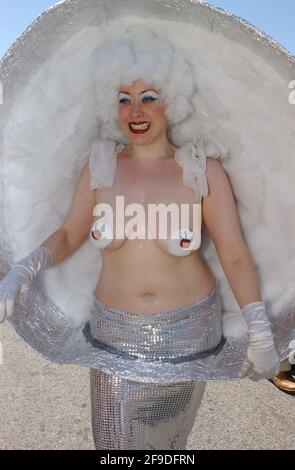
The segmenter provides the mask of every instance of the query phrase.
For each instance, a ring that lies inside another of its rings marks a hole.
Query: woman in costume
[[[256,379],[273,376],[279,369],[279,359],[251,255],[242,235],[229,182],[221,164],[215,159],[223,155],[222,147],[202,139],[177,148],[168,137],[169,126],[178,124],[192,112],[192,102],[196,87],[190,65],[164,38],[150,33],[133,33],[132,29],[122,40],[105,43],[96,50],[96,91],[101,123],[100,136],[107,135],[112,140],[96,139],[91,148],[89,159],[82,170],[69,212],[63,224],[30,255],[15,263],[1,284],[2,318],[8,315],[27,340],[33,324],[35,336],[29,340],[39,351],[42,347],[39,335],[51,329],[35,300],[40,295],[31,284],[39,272],[54,266],[69,257],[82,245],[89,233],[91,242],[102,251],[102,271],[95,288],[90,323],[86,323],[82,337],[80,330],[72,330],[70,340],[62,351],[51,351],[57,362],[76,362],[93,366],[90,372],[93,431],[96,449],[184,449],[203,394],[206,379],[223,379],[247,376]],[[117,228],[111,219],[92,223],[93,212],[97,204],[106,203],[115,210],[115,197],[123,194],[129,203],[185,203],[191,205],[188,224],[170,232],[166,240],[145,238],[133,239],[116,237]],[[240,342],[224,340],[222,332],[221,302],[215,277],[196,251],[200,248],[202,218],[215,244],[222,266],[248,327],[249,337],[244,336]],[[16,301],[32,311],[22,320],[17,316]],[[287,334],[277,342],[278,352],[285,357]],[[197,224],[193,224],[191,217],[197,211]],[[112,64],[102,67],[111,56]]]

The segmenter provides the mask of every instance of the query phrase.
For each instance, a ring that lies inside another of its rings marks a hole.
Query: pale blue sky
[[[295,55],[295,0],[211,0],[208,3],[218,6],[232,13],[245,19],[261,29],[280,43],[293,54]],[[0,0],[0,59],[6,51],[19,35],[31,24],[33,20],[49,7],[58,2],[52,0]]]

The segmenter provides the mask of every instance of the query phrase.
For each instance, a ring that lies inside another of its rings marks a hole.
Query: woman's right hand
[[[0,322],[4,321],[6,317],[9,317],[13,314],[16,301],[18,300],[20,292],[25,292],[31,280],[25,270],[19,266],[13,266],[6,276],[0,282]]]
[[[52,265],[53,260],[51,251],[46,246],[41,245],[32,252],[26,257],[11,266],[12,268],[0,283],[0,322],[4,321],[6,317],[10,317],[14,311],[15,304],[18,299],[20,294],[27,294],[28,289],[31,282],[38,272],[46,269]]]

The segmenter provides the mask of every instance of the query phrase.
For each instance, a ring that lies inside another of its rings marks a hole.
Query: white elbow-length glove
[[[9,272],[0,282],[0,322],[4,321],[6,317],[10,317],[14,311],[15,303],[18,298],[20,293],[25,293],[34,277],[41,271],[46,269],[52,265],[53,260],[51,251],[46,247],[41,245],[27,256],[19,261],[13,264]]]
[[[252,363],[254,372],[251,380],[259,380],[263,378],[270,378],[278,374],[280,369],[280,360],[274,345],[273,337],[271,329],[271,325],[266,312],[264,301],[256,301],[246,305],[242,310],[243,314],[248,326],[250,339],[250,343],[247,352],[248,360]]]

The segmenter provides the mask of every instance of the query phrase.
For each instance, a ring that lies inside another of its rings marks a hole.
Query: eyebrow
[[[153,92],[158,93],[155,89],[149,88],[151,89],[147,89],[145,90],[140,92],[140,94],[143,94],[148,91],[155,91]],[[120,91],[118,92],[120,93],[124,93],[130,95],[128,92],[122,90]]]

